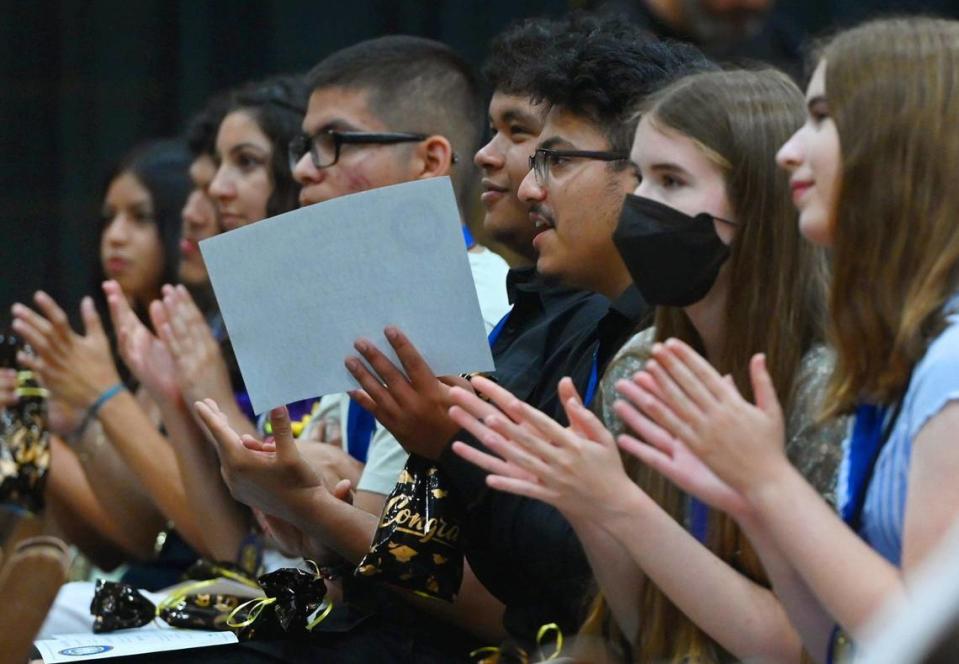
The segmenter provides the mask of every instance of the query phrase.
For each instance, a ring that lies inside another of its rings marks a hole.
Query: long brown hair
[[[804,121],[804,95],[788,77],[774,70],[738,71],[696,74],[681,80],[650,98],[642,111],[654,125],[690,137],[724,174],[727,195],[739,224],[727,264],[730,294],[724,315],[725,335],[719,355],[711,359],[718,372],[731,374],[742,394],[752,396],[748,370],[751,356],[764,351],[778,393],[785,396],[784,409],[790,408],[794,383],[804,354],[823,337],[826,271],[824,254],[801,239],[795,210],[791,203],[787,175],[774,163],[777,150]],[[640,636],[634,645],[637,661],[717,661],[719,648],[647,578],[642,588]],[[735,523],[723,514],[711,512],[707,544],[716,555],[759,583],[769,584],[758,558]],[[627,461],[631,473],[639,485],[680,523],[685,520],[686,496],[669,481],[633,460]],[[655,316],[655,336],[659,341],[676,336],[704,352],[702,341],[682,308],[660,307]]]
[[[847,413],[863,398],[887,405],[896,401],[906,389],[912,370],[944,323],[943,306],[959,285],[959,138],[959,22],[927,18],[876,20],[837,35],[820,53],[826,64],[825,87],[829,110],[838,132],[842,155],[839,190],[832,216],[835,273],[830,298],[830,339],[837,350],[837,362],[826,401],[828,414]]]

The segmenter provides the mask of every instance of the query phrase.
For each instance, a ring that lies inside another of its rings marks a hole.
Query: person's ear
[[[440,176],[450,175],[454,161],[454,152],[451,144],[446,137],[439,135],[432,135],[416,145],[416,153],[414,163],[417,171],[415,175],[416,179],[423,179]]]

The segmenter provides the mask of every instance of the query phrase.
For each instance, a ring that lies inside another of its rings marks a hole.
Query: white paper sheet
[[[131,655],[237,643],[237,636],[231,631],[203,631],[148,626],[99,635],[90,633],[60,635],[54,638],[39,640],[34,643],[45,664],[98,660]]]
[[[329,200],[202,241],[200,247],[255,412],[260,413],[278,405],[358,387],[343,364],[347,355],[358,355],[352,345],[359,336],[371,340],[399,365],[382,333],[387,324],[396,325],[408,335],[438,376],[494,369],[462,238],[458,211],[449,178],[443,177],[391,186]]]

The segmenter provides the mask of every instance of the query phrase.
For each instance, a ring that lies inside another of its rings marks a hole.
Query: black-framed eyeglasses
[[[288,147],[288,152],[291,171],[309,150],[314,167],[318,169],[326,168],[335,164],[339,158],[342,144],[376,144],[381,145],[423,141],[429,136],[425,134],[404,132],[373,133],[369,132],[342,132],[335,130],[326,130],[312,136],[300,135],[291,140]]]
[[[628,160],[628,154],[622,152],[602,151],[567,150],[556,150],[544,148],[538,148],[529,158],[529,168],[534,172],[538,186],[544,186],[548,185],[551,167],[562,164],[567,159],[588,159],[604,161],[621,161]]]

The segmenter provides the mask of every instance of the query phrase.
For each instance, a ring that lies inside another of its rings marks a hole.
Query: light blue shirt
[[[954,314],[947,317],[947,327],[930,345],[925,355],[916,366],[905,394],[901,411],[888,440],[880,453],[871,482],[868,488],[863,509],[860,534],[870,546],[893,564],[901,566],[904,517],[913,442],[925,424],[953,400],[959,400],[959,315]],[[849,437],[844,443],[844,456],[838,477],[846,479],[849,459]],[[838,489],[839,504],[843,506],[849,497],[845,481],[840,479]],[[959,311],[959,296],[953,296],[946,308],[950,311]]]

